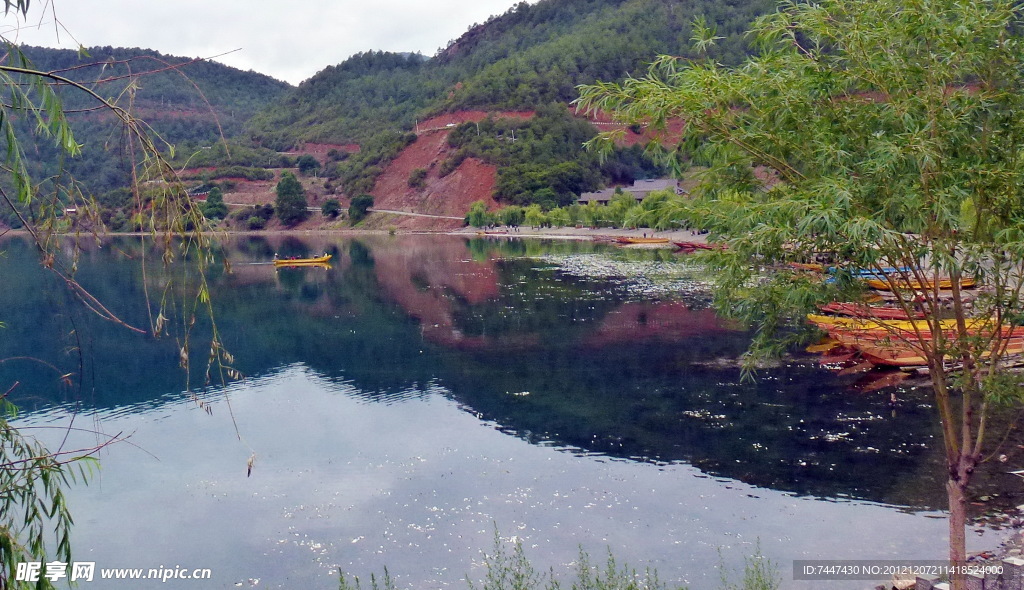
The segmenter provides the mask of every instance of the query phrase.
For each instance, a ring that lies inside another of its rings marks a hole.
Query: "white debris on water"
[[[623,288],[630,294],[639,298],[688,296],[702,298],[710,298],[714,285],[701,266],[675,260],[623,260],[599,253],[581,254],[551,254],[532,257],[533,259],[556,267],[558,272],[571,277],[601,279]]]

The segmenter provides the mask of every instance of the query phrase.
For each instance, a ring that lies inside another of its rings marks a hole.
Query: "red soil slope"
[[[373,215],[367,222],[368,227],[431,230],[447,230],[462,227],[462,219],[473,202],[483,200],[491,210],[499,208],[493,197],[496,179],[496,167],[470,157],[443,179],[438,174],[439,165],[453,153],[447,142],[451,128],[461,123],[481,121],[489,115],[504,118],[531,118],[534,112],[513,112],[491,113],[484,111],[461,111],[431,118],[417,123],[418,139],[388,165],[378,179],[372,194],[375,198],[374,208],[443,217],[391,216]],[[233,188],[225,192],[225,201],[232,210],[244,205],[273,203],[276,197],[275,188],[280,175],[279,169],[273,181],[256,181],[235,178]],[[343,195],[333,195],[324,190],[323,179],[298,176],[307,191],[307,199],[311,207],[318,207],[329,198],[337,198],[347,207],[348,199]],[[333,149],[353,153],[360,148],[355,145],[305,143],[287,154],[293,157],[306,154],[312,155],[322,162],[327,162],[327,153]],[[421,168],[429,171],[421,188],[410,187],[407,182],[413,171]],[[314,229],[330,223],[321,216],[315,213],[297,229]],[[197,182],[204,169],[189,169],[181,175]],[[273,219],[267,229],[277,229]]]
[[[381,209],[462,218],[474,201],[484,201],[490,209],[498,209],[498,204],[493,198],[496,179],[496,167],[474,158],[468,158],[451,173],[444,177],[439,176],[440,163],[446,160],[453,151],[447,143],[450,128],[457,124],[483,120],[489,114],[482,111],[464,111],[436,117],[418,124],[418,139],[392,161],[378,179],[372,194],[375,198],[374,209]],[[392,226],[405,229],[440,229],[461,227],[462,221],[396,216],[387,221]],[[408,182],[411,174],[418,169],[428,170],[422,188],[410,187]],[[533,112],[496,113],[500,117],[530,118]]]

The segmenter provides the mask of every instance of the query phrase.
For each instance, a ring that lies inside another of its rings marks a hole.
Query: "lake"
[[[210,568],[211,581],[93,581],[95,588],[337,588],[337,568],[364,579],[387,568],[400,588],[461,588],[484,576],[483,557],[498,537],[521,544],[537,570],[570,573],[581,548],[600,564],[610,549],[620,563],[657,569],[662,580],[701,589],[718,587],[720,562],[737,582],[744,558],[759,551],[777,564],[785,588],[813,588],[822,583],[792,581],[793,559],[937,559],[945,554],[944,494],[938,465],[941,444],[927,393],[910,389],[890,408],[888,392],[864,392],[862,376],[836,377],[802,354],[744,381],[736,365],[750,335],[714,315],[704,271],[665,250],[630,252],[590,242],[518,241],[412,236],[279,236],[224,239],[208,276],[216,333],[245,379],[204,386],[205,360],[213,327],[204,314],[190,326],[195,274],[180,263],[165,270],[151,245],[137,237],[87,245],[76,258],[80,281],[129,325],[150,326],[160,300],[168,301],[168,333],[159,338],[134,333],[91,313],[40,266],[27,241],[7,239],[0,262],[2,318],[0,384],[20,383],[11,398],[23,409],[17,425],[37,427],[46,442],[87,448],[106,434],[129,433],[130,439],[103,450],[100,469],[89,484],[71,490],[76,559],[96,562],[98,568]],[[331,268],[273,268],[272,256],[334,254]],[[187,330],[195,360],[188,376],[177,364]],[[978,529],[968,544],[991,549],[1000,534]],[[828,587],[866,588],[862,580]]]

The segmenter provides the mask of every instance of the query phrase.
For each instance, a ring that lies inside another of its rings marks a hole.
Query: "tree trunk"
[[[952,564],[966,564],[966,490],[967,480],[962,477],[955,477],[951,475],[946,484],[949,509],[949,559]],[[956,576],[950,579],[952,590],[966,590],[965,577]]]

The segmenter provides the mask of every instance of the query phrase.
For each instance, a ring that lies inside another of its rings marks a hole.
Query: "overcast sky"
[[[186,57],[210,57],[240,49],[216,60],[244,70],[254,70],[295,84],[356,53],[367,50],[418,51],[430,56],[466,31],[472,24],[484,22],[489,16],[504,13],[519,0],[298,0],[291,2],[271,0],[33,0],[28,22],[16,22],[12,15],[4,19],[4,35],[28,44],[56,47],[101,46],[141,47]],[[55,29],[54,12],[61,27]]]

